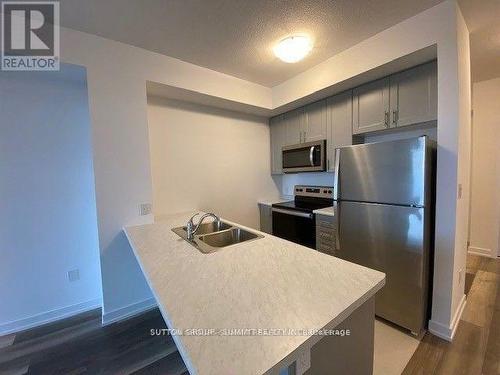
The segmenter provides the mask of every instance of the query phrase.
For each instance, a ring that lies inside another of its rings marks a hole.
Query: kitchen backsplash
[[[294,185],[310,185],[329,186],[333,186],[334,173],[323,172],[321,173],[300,173],[294,174],[276,175],[272,177],[279,188],[280,186],[281,194],[285,196],[290,196],[294,194]]]

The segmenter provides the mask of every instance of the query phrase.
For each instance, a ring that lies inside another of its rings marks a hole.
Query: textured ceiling
[[[292,0],[285,1],[256,0],[61,0],[61,25],[140,47],[267,86],[274,86],[379,32],[441,2],[441,0]],[[272,48],[277,41],[293,33],[306,33],[314,39],[314,47],[310,55],[300,63],[286,64],[273,57]]]
[[[473,81],[480,81],[500,77],[500,0],[460,0],[459,4],[469,29],[471,45],[471,68]]]

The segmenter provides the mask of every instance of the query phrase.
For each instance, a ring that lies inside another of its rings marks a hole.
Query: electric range
[[[312,186],[296,185],[294,188],[294,200],[286,202],[278,203],[272,205],[272,213],[273,235],[315,249],[316,243],[315,216],[313,212],[314,210],[332,206],[333,204],[333,188],[326,186]]]

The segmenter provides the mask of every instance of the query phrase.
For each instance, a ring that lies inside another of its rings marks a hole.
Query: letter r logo
[[[13,55],[54,56],[54,38],[55,2],[30,2],[4,1],[2,4],[2,10],[3,52],[5,56]]]

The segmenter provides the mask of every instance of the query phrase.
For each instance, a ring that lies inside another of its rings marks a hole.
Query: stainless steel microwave
[[[322,171],[326,171],[326,159],[325,155],[326,151],[326,141],[324,140],[297,144],[296,145],[286,146],[282,148],[282,165],[284,173],[313,172]]]

